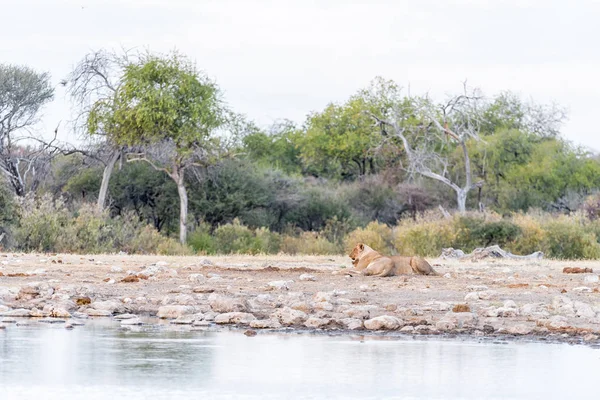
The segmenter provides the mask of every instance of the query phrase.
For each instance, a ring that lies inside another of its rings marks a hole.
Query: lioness
[[[349,255],[352,260],[355,270],[349,273],[356,272],[368,276],[379,276],[383,277],[404,274],[438,275],[427,261],[420,257],[400,256],[394,256],[388,257],[381,254],[363,243],[359,243],[354,248]]]

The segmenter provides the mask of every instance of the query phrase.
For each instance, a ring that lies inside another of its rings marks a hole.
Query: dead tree
[[[408,164],[405,168],[411,173],[415,173],[438,181],[451,188],[456,194],[458,212],[466,212],[466,202],[469,191],[482,185],[483,181],[473,182],[471,166],[467,144],[467,140],[479,140],[479,128],[480,124],[478,108],[481,96],[476,93],[468,93],[465,85],[464,93],[453,97],[447,102],[437,106],[427,99],[411,99],[394,108],[387,116],[381,117],[370,113],[380,128],[383,135],[399,139],[405,152]],[[449,166],[449,159],[437,148],[448,144],[460,147],[464,163],[464,176],[451,176]],[[421,121],[417,124],[414,123],[415,116]]]
[[[131,52],[125,51],[120,54],[103,50],[88,53],[79,63],[62,83],[67,89],[72,101],[79,109],[72,123],[75,133],[91,142],[103,142],[110,151],[98,158],[104,165],[103,175],[97,201],[97,207],[100,211],[105,207],[108,191],[109,181],[115,166],[125,152],[126,148],[112,143],[109,139],[111,133],[101,129],[91,138],[87,129],[91,111],[98,107],[112,107],[115,95],[119,87],[121,76],[126,65],[130,62],[132,57]]]
[[[24,196],[26,192],[28,179],[36,175],[36,165],[45,155],[42,150],[29,148],[27,142],[31,135],[31,129],[39,120],[39,112],[44,105],[52,100],[54,91],[50,84],[50,77],[48,73],[38,73],[26,66],[0,65],[0,174],[4,175],[18,196]]]

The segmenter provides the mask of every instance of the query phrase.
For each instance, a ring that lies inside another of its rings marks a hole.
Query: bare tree
[[[466,211],[466,202],[469,191],[482,185],[483,181],[473,183],[471,165],[467,144],[470,139],[479,140],[480,114],[479,108],[482,98],[476,91],[468,93],[466,86],[463,94],[450,98],[445,104],[435,105],[428,99],[413,99],[409,102],[403,102],[395,107],[384,118],[370,113],[380,127],[383,134],[400,140],[405,152],[408,163],[405,167],[409,173],[415,173],[439,181],[454,190],[456,194],[458,211],[462,213]],[[451,143],[459,147],[462,153],[464,164],[464,175],[451,176],[449,161],[441,147]],[[415,116],[421,121],[415,124]]]
[[[107,132],[102,125],[96,130],[94,136],[89,135],[88,125],[91,111],[95,108],[101,107],[108,108],[112,107],[113,101],[119,87],[124,68],[130,62],[131,56],[130,52],[124,50],[121,54],[104,50],[88,53],[74,68],[68,76],[62,83],[66,87],[71,99],[78,106],[78,112],[73,122],[73,128],[78,135],[94,142],[104,142],[105,146],[99,146],[104,149],[108,148],[110,152],[94,157],[104,164],[103,175],[97,201],[97,206],[100,211],[105,207],[110,178],[116,164],[122,157],[126,148],[115,144],[110,141],[111,132]]]
[[[26,194],[27,180],[36,174],[36,163],[45,155],[42,150],[33,150],[20,144],[31,136],[30,128],[38,122],[41,108],[47,103],[52,100],[54,91],[50,83],[50,77],[48,73],[39,73],[26,66],[0,65],[0,172],[7,178],[18,197]]]

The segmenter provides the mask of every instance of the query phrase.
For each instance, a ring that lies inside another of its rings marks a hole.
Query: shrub
[[[59,237],[64,231],[70,219],[69,214],[64,203],[61,199],[54,201],[50,195],[45,195],[37,199],[31,196],[20,199],[19,210],[20,208],[20,217],[19,226],[15,232],[15,239],[17,247],[26,251],[38,251],[43,252],[56,251]]]
[[[115,248],[116,233],[114,227],[114,223],[108,216],[107,212],[100,212],[95,207],[90,204],[84,204],[78,209],[76,217],[71,219],[59,233],[57,237],[56,245],[54,250],[59,252],[76,253],[90,253],[95,254],[100,253],[113,252]]]
[[[210,233],[210,226],[202,222],[195,230],[189,233],[188,238],[188,244],[192,249],[195,253],[208,255],[209,254],[215,254],[217,247],[215,239]]]
[[[594,233],[587,231],[585,226],[572,217],[561,216],[544,225],[545,235],[543,243],[543,248],[546,255],[551,258],[572,259],[594,259],[600,257],[600,246]]]
[[[485,247],[492,245],[498,245],[505,248],[510,243],[514,242],[521,232],[521,229],[517,225],[510,221],[506,220],[501,220],[501,221],[485,223],[481,226],[472,232],[472,237],[475,238]]]
[[[357,243],[363,243],[384,254],[390,254],[395,253],[393,242],[393,230],[383,223],[371,222],[364,228],[358,228],[347,235],[344,240],[344,250],[348,253],[352,250]]]
[[[440,255],[442,248],[454,246],[456,238],[456,234],[453,220],[434,216],[434,214],[426,214],[419,217],[416,221],[410,220],[405,220],[401,222],[395,230],[394,245],[399,254],[408,255],[431,256],[436,257]]]
[[[298,236],[294,236],[284,235],[281,244],[281,251],[286,254],[302,254],[323,255],[338,254],[341,252],[341,248],[330,242],[324,237],[315,232],[303,232]]]
[[[506,249],[516,254],[526,255],[537,251],[542,251],[542,248],[546,233],[540,222],[540,218],[535,217],[534,214],[526,214],[521,213],[513,215],[512,222],[519,227],[520,232],[513,242],[507,243]]]

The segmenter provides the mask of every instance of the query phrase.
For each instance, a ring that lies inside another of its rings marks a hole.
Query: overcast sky
[[[600,151],[600,134],[596,117],[600,103],[600,0],[411,0],[314,0],[0,0],[0,63],[26,64],[40,71],[49,71],[57,88],[55,101],[46,108],[39,130],[52,131],[58,122],[70,119],[69,103],[58,83],[88,51],[100,49],[136,48],[165,52],[175,48],[188,55],[221,86],[231,107],[266,127],[280,117],[302,122],[309,111],[321,110],[328,102],[341,102],[377,76],[392,79],[415,94],[428,92],[438,98],[460,90],[465,79],[489,96],[508,89],[540,103],[555,101],[568,109],[569,119],[563,128],[564,136],[573,141]]]

